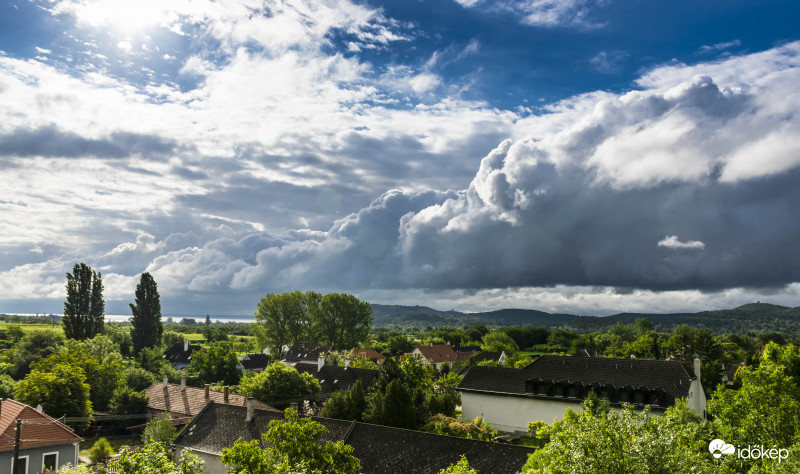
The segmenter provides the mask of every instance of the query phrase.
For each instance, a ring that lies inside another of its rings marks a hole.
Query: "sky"
[[[0,312],[62,313],[67,272],[79,261],[102,273],[107,314],[127,314],[141,272],[150,272],[158,283],[164,315],[249,315],[264,294],[298,290],[351,293],[372,303],[418,305],[465,311],[523,308],[588,315],[721,309],[757,301],[800,307],[800,28],[800,2],[773,0],[418,0],[365,1],[353,0],[0,0]]]

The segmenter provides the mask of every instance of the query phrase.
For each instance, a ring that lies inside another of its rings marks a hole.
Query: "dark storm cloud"
[[[141,155],[145,157],[154,155],[161,156],[173,153],[179,148],[176,143],[157,136],[146,135],[126,132],[115,132],[103,139],[89,139],[73,133],[60,130],[56,127],[51,125],[35,129],[23,128],[18,128],[11,132],[0,137],[0,156],[29,157],[33,156],[73,158],[94,157],[113,159],[120,159],[129,157],[133,155]]]

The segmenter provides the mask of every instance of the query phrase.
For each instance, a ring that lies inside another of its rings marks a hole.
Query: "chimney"
[[[43,408],[41,404],[40,404],[36,406],[36,411],[39,413],[43,413]]]
[[[227,404],[229,403],[229,387],[224,385],[223,390],[224,403]]]
[[[188,352],[189,348],[189,343],[187,339],[184,339],[184,352]]]
[[[166,389],[167,389],[168,385],[168,377],[166,376],[164,376],[163,381],[163,388]]]
[[[323,368],[325,361],[324,355],[320,355],[318,358],[318,371],[321,371],[322,367]]]
[[[699,382],[700,380],[701,382],[701,362],[699,358],[695,358],[693,362],[694,368],[694,374]]]
[[[182,376],[181,379],[181,391],[185,391],[186,389],[186,376]]]
[[[433,345],[433,342],[430,342],[430,347],[433,347],[434,343]]]
[[[252,397],[247,397],[247,403],[246,422],[250,422],[253,420],[254,416],[254,398]]]
[[[209,389],[210,391],[210,384],[205,384],[204,387],[204,396],[206,400],[208,400],[210,396]]]
[[[350,357],[346,357],[345,360],[345,369],[349,368],[351,363],[351,359]]]

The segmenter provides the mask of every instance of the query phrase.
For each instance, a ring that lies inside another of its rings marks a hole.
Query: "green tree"
[[[128,387],[117,387],[114,392],[109,405],[109,409],[110,413],[118,415],[124,415],[143,414],[147,412],[149,397],[142,391],[136,391]]]
[[[321,342],[329,344],[338,349],[350,349],[367,340],[373,319],[372,314],[372,309],[368,302],[359,300],[354,295],[331,293],[323,296],[320,302],[319,311],[316,311],[314,324],[316,333]]]
[[[366,398],[362,382],[359,378],[350,388],[347,392],[339,391],[334,392],[325,405],[322,411],[322,417],[350,420],[362,421],[362,416],[366,406]]]
[[[173,425],[167,412],[162,413],[148,421],[142,435],[142,442],[147,445],[152,444],[160,444],[167,447],[176,438],[177,434],[175,426]]]
[[[95,442],[90,450],[90,458],[93,464],[105,463],[108,459],[113,453],[113,449],[110,444],[106,438],[102,437]]]
[[[279,362],[273,362],[263,371],[250,377],[243,378],[238,388],[243,394],[253,397],[266,403],[287,403],[300,400],[314,395],[320,391],[319,382],[311,375],[307,373],[299,373],[294,368],[286,366]]]
[[[197,375],[200,381],[204,383],[216,383],[220,382],[225,385],[234,385],[238,384],[241,378],[242,372],[238,367],[238,358],[230,343],[216,343],[198,351],[193,351],[190,365],[187,367],[189,372]]]
[[[299,472],[342,474],[357,473],[361,468],[359,460],[352,455],[353,448],[342,441],[321,443],[321,438],[329,431],[325,427],[309,418],[300,418],[295,410],[287,409],[285,413],[286,420],[274,420],[270,424],[267,432],[262,435],[263,444],[270,447],[262,450],[258,440],[247,442],[240,439],[231,449],[223,448],[222,463],[230,467],[228,473],[241,474]]]
[[[49,330],[36,330],[28,333],[20,339],[19,343],[12,350],[10,361],[11,365],[10,374],[17,380],[24,378],[31,371],[30,364],[39,360],[49,356],[59,351],[65,340],[63,335],[58,332]]]
[[[269,347],[279,359],[285,354],[283,348],[301,342],[309,333],[312,308],[316,306],[320,297],[318,293],[310,292],[304,293],[296,291],[279,294],[269,293],[259,301],[255,314],[256,324],[253,328],[259,344],[263,347]]]
[[[15,392],[15,400],[33,406],[42,405],[44,412],[56,419],[63,416],[72,417],[81,417],[85,420],[70,424],[80,430],[88,426],[92,412],[92,404],[89,397],[90,388],[86,381],[86,377],[82,368],[64,364],[52,366],[47,372],[36,369],[30,372],[26,378],[18,383]]]
[[[125,386],[135,391],[142,391],[154,383],[156,379],[153,374],[142,368],[133,366],[126,368],[123,374]]]
[[[90,387],[90,397],[93,407],[98,410],[106,410],[114,392],[123,380],[123,369],[120,355],[114,352],[105,354],[105,360],[100,360],[89,351],[103,345],[102,341],[94,346],[91,339],[80,342],[69,339],[59,352],[32,364],[33,368],[42,371],[49,371],[57,365],[66,365],[80,368],[85,375]],[[105,336],[100,334],[99,338],[109,341]]]
[[[394,380],[389,383],[385,392],[375,391],[369,398],[366,410],[364,414],[364,421],[371,423],[410,429],[415,429],[417,425],[417,414],[416,405],[412,396],[407,387],[399,380]]]
[[[129,304],[132,312],[131,325],[131,335],[134,354],[138,355],[144,347],[154,347],[160,345],[163,331],[163,325],[161,319],[161,310],[160,299],[156,283],[150,273],[143,272],[135,291],[135,304]]]
[[[132,450],[127,447],[122,448],[117,458],[108,465],[118,474],[139,474],[146,473],[169,474],[202,474],[204,463],[188,449],[182,450],[179,462],[173,462],[167,448],[159,443],[151,443],[138,450]]]
[[[104,312],[103,287],[101,274],[95,272],[87,265],[82,263],[73,265],[73,273],[67,273],[66,298],[64,305],[64,316],[62,320],[65,336],[70,339],[82,340],[93,337],[103,331],[104,325]]]
[[[14,392],[16,383],[10,375],[6,374],[0,374],[0,399],[11,398]]]
[[[460,460],[456,463],[452,464],[446,468],[442,469],[438,474],[478,474],[478,471],[473,468],[469,465],[468,461],[465,455],[461,455]]]
[[[509,356],[517,352],[519,348],[515,341],[506,333],[501,331],[487,333],[482,339],[482,349],[486,351],[500,352],[505,351]]]
[[[558,420],[549,426],[540,422],[531,424],[531,431],[536,430],[536,436],[545,441],[544,447],[534,452],[524,467],[522,473],[550,472],[555,473],[621,473],[631,474],[684,472],[703,473],[718,472],[707,450],[711,434],[706,423],[681,400],[667,410],[663,416],[650,416],[648,408],[638,413],[629,405],[624,405],[621,411],[610,410],[607,404],[591,396],[583,403],[584,411],[577,413],[568,408],[562,420]]]

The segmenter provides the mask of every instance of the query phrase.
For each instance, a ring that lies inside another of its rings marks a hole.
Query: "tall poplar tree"
[[[134,353],[138,355],[144,348],[160,345],[163,331],[163,325],[161,319],[161,311],[159,295],[156,282],[148,272],[143,272],[135,293],[135,304],[129,304],[133,315],[131,322],[132,324],[131,335]]]
[[[100,273],[95,272],[87,265],[81,263],[74,265],[72,273],[67,273],[66,290],[67,294],[64,306],[64,315],[63,322],[65,337],[73,339],[81,340],[92,338],[103,330],[104,324],[104,311],[103,286]]]

